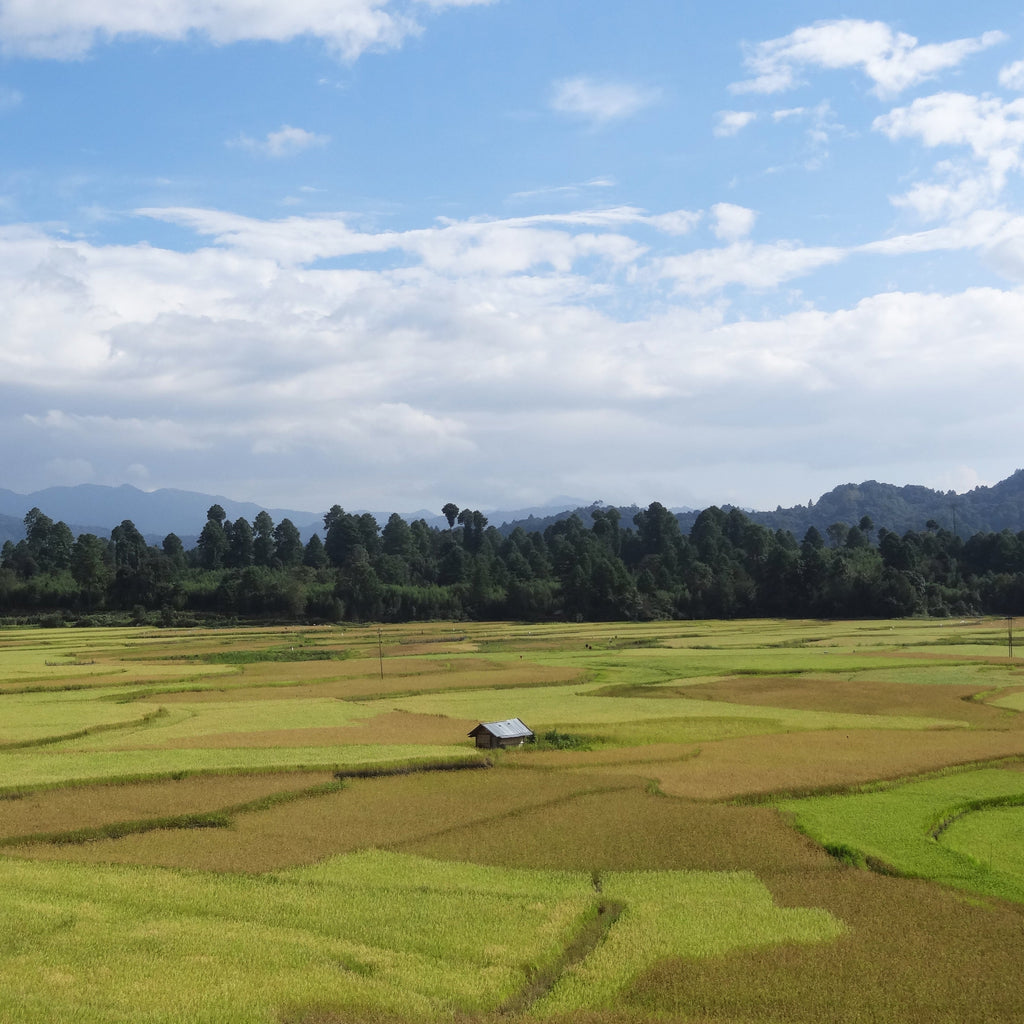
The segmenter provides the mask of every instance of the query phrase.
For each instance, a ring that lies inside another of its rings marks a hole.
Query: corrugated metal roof
[[[470,735],[474,734],[478,729],[485,729],[495,736],[506,739],[533,736],[533,733],[518,717],[506,720],[480,724]]]

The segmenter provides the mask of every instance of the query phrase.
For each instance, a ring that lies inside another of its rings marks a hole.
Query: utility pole
[[[1013,616],[1007,616],[1008,634],[1008,656],[1011,660],[1013,657]]]
[[[380,677],[383,681],[384,676],[383,663],[382,640],[381,628],[378,625],[378,639],[379,655],[380,673]]]

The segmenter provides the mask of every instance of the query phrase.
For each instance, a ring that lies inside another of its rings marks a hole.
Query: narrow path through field
[[[613,925],[625,909],[625,905],[614,901],[601,900],[596,907],[596,912],[589,918],[580,932],[564,950],[561,956],[545,969],[539,970],[530,977],[525,987],[505,1002],[499,1009],[499,1014],[508,1015],[522,1013],[554,988],[559,979],[569,968],[583,960],[604,941]],[[594,892],[601,893],[600,873],[594,872]]]

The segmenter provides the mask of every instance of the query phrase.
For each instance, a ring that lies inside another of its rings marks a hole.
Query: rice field
[[[1019,870],[1024,834],[1019,827],[1022,820],[1018,808],[1024,807],[1024,775],[1021,771],[984,768],[902,783],[869,792],[782,802],[781,808],[793,814],[797,825],[813,838],[855,862],[873,863],[877,867],[910,876],[928,878],[985,895],[1024,903],[1024,875]],[[997,829],[990,816],[996,807],[1019,812],[1000,817]],[[987,844],[990,852],[988,859],[977,856]]]
[[[6,629],[0,632],[0,1020],[23,1021],[327,1024],[339,1022],[680,1020],[716,1024],[804,1022],[1020,1021],[1024,1006],[1015,978],[1024,888],[1024,666],[1005,655],[1005,620],[887,622],[438,623],[380,627],[243,627],[220,630]],[[478,723],[508,716],[562,739],[513,750],[477,751],[466,734]]]

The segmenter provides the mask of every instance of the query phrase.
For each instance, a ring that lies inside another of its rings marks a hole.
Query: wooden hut
[[[518,717],[497,722],[481,723],[467,735],[476,740],[476,747],[490,749],[522,746],[526,741],[534,739],[534,734]]]

